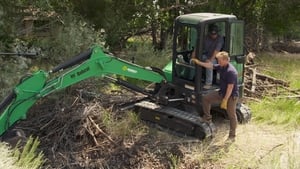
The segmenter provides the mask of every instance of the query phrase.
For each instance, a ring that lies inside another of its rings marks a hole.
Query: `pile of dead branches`
[[[276,98],[300,98],[300,90],[294,90],[290,89],[289,82],[279,79],[260,73],[259,68],[262,65],[257,65],[254,61],[255,55],[254,53],[250,53],[247,57],[247,63],[245,66],[244,78],[245,86],[244,90],[245,96],[251,99],[260,99],[266,96],[268,96]]]
[[[40,147],[47,159],[45,168],[125,168],[169,168],[169,158],[165,152],[172,152],[171,147],[163,147],[163,151],[158,149],[162,148],[155,144],[160,141],[148,131],[143,135],[137,135],[140,128],[144,127],[144,124],[137,125],[133,130],[130,139],[124,140],[124,136],[111,133],[111,129],[106,124],[107,114],[116,121],[122,121],[128,113],[113,110],[114,105],[130,101],[130,98],[137,98],[136,94],[124,91],[112,94],[108,93],[92,93],[96,89],[91,89],[89,85],[85,83],[84,86],[77,85],[72,89],[57,93],[53,96],[49,96],[39,101],[30,111],[26,120],[19,123],[17,127],[25,132],[26,136],[32,135],[39,138],[41,142]],[[174,153],[180,153],[179,146]]]

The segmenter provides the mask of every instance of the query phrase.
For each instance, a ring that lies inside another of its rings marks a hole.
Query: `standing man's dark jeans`
[[[214,104],[221,103],[223,98],[219,93],[218,91],[213,91],[202,97],[203,108],[204,114],[203,119],[211,122],[212,118],[210,111],[211,111],[211,105]],[[234,138],[236,134],[237,123],[236,108],[238,97],[231,97],[228,99],[227,108],[227,114],[229,118],[230,122],[230,125],[229,138]]]

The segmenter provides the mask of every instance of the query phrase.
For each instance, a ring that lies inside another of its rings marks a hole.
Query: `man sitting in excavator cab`
[[[204,40],[204,51],[203,56],[202,58],[204,62],[210,62],[214,64],[218,63],[217,62],[215,57],[218,52],[220,52],[223,47],[224,43],[224,39],[223,36],[220,35],[219,32],[220,31],[218,27],[215,23],[208,25],[208,29],[207,34]],[[205,89],[209,89],[212,87],[213,81],[213,70],[209,69],[206,69],[205,72],[205,84],[203,88]]]
[[[206,26],[206,35],[203,41],[203,51],[202,61],[207,62],[211,62],[214,64],[218,63],[217,62],[215,57],[217,53],[221,51],[223,49],[224,45],[224,36],[220,33],[221,31],[217,25],[218,24],[222,26],[223,28],[223,26],[222,22],[218,23],[213,23]],[[204,89],[208,89],[212,88],[213,80],[217,78],[212,76],[214,76],[214,74],[213,70],[209,69],[205,69],[205,73],[204,78],[205,76],[204,82],[205,80],[205,84],[203,87]],[[192,54],[192,58],[195,58],[195,49]],[[191,76],[195,75],[194,74],[194,72],[190,72],[194,75],[190,75]]]

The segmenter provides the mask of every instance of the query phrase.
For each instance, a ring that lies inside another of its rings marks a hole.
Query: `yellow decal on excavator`
[[[125,71],[132,73],[137,73],[137,70],[132,69],[127,67],[128,66],[124,66],[123,65],[122,70]]]

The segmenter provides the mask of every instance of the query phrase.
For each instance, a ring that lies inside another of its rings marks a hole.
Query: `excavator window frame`
[[[180,80],[186,81],[183,83],[194,83],[195,67],[195,66],[190,63],[190,58],[191,60],[192,53],[195,49],[195,47],[198,42],[198,32],[197,25],[188,24],[180,23],[175,23],[174,37],[173,42],[173,80]]]

